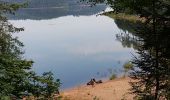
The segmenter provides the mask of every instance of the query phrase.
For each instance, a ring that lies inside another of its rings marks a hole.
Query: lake
[[[92,78],[100,79],[107,78],[114,72],[120,74],[120,70],[122,69],[122,65],[126,62],[131,59],[132,55],[130,54],[135,52],[132,48],[127,48],[123,47],[121,43],[116,39],[116,35],[123,31],[118,28],[114,20],[106,16],[101,15],[97,17],[95,13],[88,15],[80,15],[76,16],[70,15],[66,15],[58,17],[53,16],[49,18],[33,19],[28,18],[24,19],[11,20],[9,21],[18,27],[24,27],[25,31],[16,34],[19,38],[25,45],[24,49],[25,53],[24,58],[30,59],[34,61],[33,70],[40,74],[47,71],[51,71],[54,73],[55,77],[60,79],[62,83],[61,89],[65,89],[73,87],[78,85],[83,84],[90,80]]]

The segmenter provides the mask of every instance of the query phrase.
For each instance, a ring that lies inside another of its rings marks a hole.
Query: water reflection
[[[98,5],[95,7],[91,7],[76,3],[75,4],[74,6],[73,4],[67,7],[66,5],[64,6],[59,7],[55,6],[49,7],[45,7],[47,5],[44,5],[44,7],[38,7],[25,8],[21,9],[18,11],[17,11],[15,15],[9,15],[9,18],[12,19],[18,20],[19,19],[30,19],[34,20],[49,19],[65,16],[71,15],[76,16],[84,15],[85,16],[96,14],[101,11],[107,8],[106,7],[105,5]]]
[[[61,79],[63,84],[63,88],[73,87],[74,86],[87,81],[88,80],[93,77],[97,78],[101,78],[105,77],[109,75],[108,69],[117,69],[117,70],[121,69],[122,64],[131,58],[130,52],[134,52],[134,50],[130,48],[124,48],[118,40],[117,42],[115,35],[121,31],[114,22],[114,20],[105,16],[98,16],[92,15],[94,16],[82,16],[76,17],[72,16],[68,16],[47,20],[11,20],[11,22],[15,24],[13,25],[25,27],[25,31],[18,34],[19,38],[24,42],[25,46],[25,52],[26,50],[25,56],[34,60],[35,62],[33,71],[34,70],[39,73],[50,70],[54,73],[56,77]],[[99,74],[96,73],[101,73]]]
[[[141,22],[140,21],[134,22],[135,21],[130,21],[123,19],[115,19],[115,22],[118,27],[121,31],[117,34],[116,35],[117,40],[122,43],[123,48],[124,47],[133,48],[136,50],[143,44],[143,38],[138,35],[140,34],[137,34],[137,31],[139,27],[143,26]]]

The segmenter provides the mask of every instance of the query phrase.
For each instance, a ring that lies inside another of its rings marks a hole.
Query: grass
[[[2,96],[1,98],[0,96],[0,100],[10,100],[10,97],[8,96]]]
[[[100,99],[96,96],[92,99],[94,100],[98,100]]]
[[[112,80],[116,79],[117,77],[117,75],[113,73],[109,79]]]
[[[145,22],[145,19],[144,18],[140,18],[140,17],[136,15],[132,15],[123,13],[118,13],[118,14],[111,12],[107,12],[102,14],[105,15],[111,18],[118,19],[129,20],[127,21],[136,22],[134,23],[139,22],[143,22],[141,23]]]

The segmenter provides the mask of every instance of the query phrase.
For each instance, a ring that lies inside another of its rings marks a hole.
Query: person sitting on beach
[[[87,85],[91,85],[94,86],[95,82],[95,79],[91,79],[87,84]]]
[[[92,79],[94,83],[98,84],[103,83],[102,80],[100,80],[96,81],[94,77],[93,79]]]
[[[93,88],[95,84],[98,84],[103,83],[102,80],[96,81],[95,78],[91,79],[87,84],[88,85],[92,85]]]
[[[103,83],[102,80],[99,80],[95,82],[98,84]]]

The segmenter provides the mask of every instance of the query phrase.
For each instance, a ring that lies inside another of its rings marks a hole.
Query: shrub
[[[117,75],[113,73],[110,78],[110,80],[115,80],[113,79],[117,78]]]

